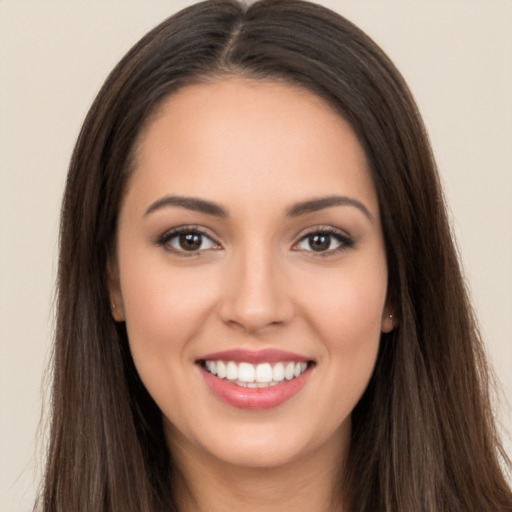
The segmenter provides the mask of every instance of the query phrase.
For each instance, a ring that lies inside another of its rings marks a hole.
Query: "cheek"
[[[125,267],[121,271],[122,295],[127,329],[133,356],[139,359],[162,358],[170,352],[183,351],[187,349],[187,341],[192,338],[211,308],[214,283],[212,279],[206,279],[199,270],[192,275],[184,269],[173,269],[166,262],[164,257],[157,261],[145,262],[135,256],[125,263]]]
[[[381,330],[381,322],[385,296],[379,293],[374,294],[362,289],[357,288],[350,293],[346,290],[340,290],[330,301],[326,301],[325,307],[326,327],[329,331],[329,339],[333,341],[334,348],[343,347],[356,349],[367,341],[374,339],[379,339]]]
[[[314,327],[322,345],[325,360],[329,362],[328,377],[333,394],[329,399],[338,401],[342,389],[344,400],[340,404],[344,409],[341,413],[346,414],[357,402],[364,391],[372,374],[378,352],[381,334],[382,316],[386,301],[387,275],[385,266],[376,265],[371,272],[365,271],[358,272],[356,267],[350,271],[338,273],[322,284],[317,283],[317,300],[310,300],[309,305],[310,324]]]
[[[176,391],[187,385],[190,375],[186,370],[194,359],[192,352],[193,341],[204,324],[212,307],[213,279],[205,279],[200,270],[192,277],[189,272],[170,268],[164,259],[163,265],[155,263],[142,266],[134,259],[130,264],[126,264],[121,277],[126,325],[130,349],[138,374],[150,394],[167,417],[175,410],[182,410],[187,407],[187,395]],[[210,283],[207,287],[201,284],[201,280]]]
[[[387,275],[385,267],[377,265],[369,272],[363,268],[359,271],[354,268],[339,272],[333,272],[329,279],[325,279],[322,283],[316,283],[316,293],[311,295],[309,303],[312,319],[318,327],[324,333],[330,349],[335,350],[344,348],[356,350],[367,341],[376,340],[380,338],[383,311],[385,306],[387,289]],[[309,290],[315,289],[313,283],[309,283]]]

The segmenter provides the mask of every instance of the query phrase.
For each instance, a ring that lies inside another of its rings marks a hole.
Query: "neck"
[[[253,512],[323,512],[343,512],[340,480],[342,456],[347,450],[349,440],[347,435],[340,434],[335,442],[331,441],[315,451],[299,459],[277,467],[246,467],[234,466],[204,454],[198,457],[191,455],[191,451],[181,448],[175,443],[172,450],[174,462],[178,475],[174,482],[174,494],[180,512],[231,512],[235,510],[249,510]]]

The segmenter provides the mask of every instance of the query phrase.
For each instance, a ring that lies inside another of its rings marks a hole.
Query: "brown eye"
[[[201,232],[194,229],[181,229],[177,230],[172,230],[161,236],[158,240],[158,244],[162,246],[168,251],[176,253],[191,253],[220,248],[221,247],[208,236]]]
[[[294,246],[296,251],[297,250],[308,252],[323,253],[326,255],[334,254],[354,246],[354,240],[341,232],[330,230],[317,230],[306,235]]]
[[[308,235],[308,243],[310,247],[313,251],[319,252],[328,250],[331,245],[331,235],[320,233],[315,234]]]
[[[186,251],[195,251],[200,249],[202,244],[202,235],[198,233],[186,233],[179,235],[179,244],[180,248]]]

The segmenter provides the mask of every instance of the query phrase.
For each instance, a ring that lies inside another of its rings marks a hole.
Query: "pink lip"
[[[201,373],[211,391],[222,401],[234,407],[242,409],[261,410],[277,407],[287,401],[302,389],[306,383],[311,371],[308,369],[298,377],[288,381],[283,381],[277,385],[264,388],[246,388],[237,385],[224,379],[221,379],[211,374],[202,368]]]
[[[257,351],[253,351],[244,349],[232,349],[208,354],[198,358],[198,361],[205,360],[216,360],[240,362],[247,362],[253,364],[257,364],[267,362],[271,363],[280,362],[306,362],[311,359],[295,353],[273,349],[265,349]]]
[[[263,410],[277,407],[290,399],[296,394],[305,386],[313,368],[309,367],[299,377],[289,380],[285,380],[275,385],[264,388],[248,388],[237,385],[225,379],[218,378],[210,373],[200,366],[201,374],[209,388],[217,398],[229,405],[240,409],[253,410]]]
[[[305,372],[298,377],[290,380],[285,380],[276,385],[263,388],[248,388],[237,385],[225,379],[221,379],[209,373],[203,366],[199,363],[201,374],[209,388],[215,396],[225,403],[240,409],[257,410],[263,410],[277,407],[291,398],[304,387],[311,373],[312,367],[311,364]],[[273,349],[266,349],[255,351],[244,349],[233,349],[206,354],[198,358],[196,362],[201,363],[206,360],[219,361],[247,362],[251,364],[285,362],[308,362],[312,360],[296,353]]]

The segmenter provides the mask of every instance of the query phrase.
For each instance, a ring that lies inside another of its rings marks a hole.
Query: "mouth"
[[[256,352],[243,350],[233,350],[206,355],[195,361],[201,369],[202,375],[210,391],[223,402],[240,409],[260,410],[274,408],[289,400],[304,387],[316,362],[298,354],[270,349]]]
[[[284,381],[290,381],[302,375],[313,362],[307,362],[303,361],[297,362],[292,361],[271,363],[267,362],[260,363],[256,365],[248,362],[243,362],[216,360],[201,360],[200,363],[204,370],[217,378],[226,380],[238,386],[249,388],[266,388],[274,386]]]

